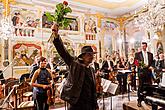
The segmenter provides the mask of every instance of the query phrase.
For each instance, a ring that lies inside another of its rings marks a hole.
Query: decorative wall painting
[[[22,8],[18,8],[14,7],[13,9],[12,7],[11,19],[12,23],[15,28],[14,33],[17,36],[23,36],[34,37],[35,35],[35,30],[38,26],[39,28],[40,18],[37,17],[37,10],[33,11],[35,10],[24,9]]]
[[[42,54],[41,47],[35,44],[21,43],[17,43],[17,44],[13,46],[13,56],[14,66],[31,66],[34,62],[35,57],[37,56],[41,56]]]

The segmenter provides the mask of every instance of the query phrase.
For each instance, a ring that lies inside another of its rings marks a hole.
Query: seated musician
[[[31,85],[34,87],[36,87],[36,98],[37,110],[48,110],[49,108],[49,106],[47,102],[48,97],[47,95],[47,91],[50,87],[50,81],[52,78],[51,72],[49,68],[48,70],[46,67],[47,63],[47,61],[45,57],[41,57],[40,60],[40,65],[38,70],[36,70],[33,76],[31,81]]]
[[[117,77],[116,75],[119,85],[119,94],[123,93],[121,94],[123,94],[127,92],[127,74],[119,73],[118,72]],[[117,64],[117,70],[124,70],[126,68],[126,64],[127,64],[123,56],[121,56],[120,59]]]
[[[106,58],[107,59],[103,61],[101,71],[105,73],[104,76],[105,79],[109,79],[110,72],[114,71],[113,70],[113,62],[109,59],[111,58],[110,55],[107,55]]]
[[[134,63],[134,57],[133,56],[129,56],[127,66],[128,69],[132,71],[132,73],[128,75],[128,78],[131,82],[131,88],[132,90],[136,90],[136,73],[135,68],[136,70],[136,65]]]
[[[96,58],[96,57],[95,55],[93,62],[89,65],[92,67],[93,67],[95,75],[96,83],[96,89],[97,97],[98,99],[101,95],[103,91],[103,89],[101,85],[101,73],[99,67],[99,63],[97,63]]]

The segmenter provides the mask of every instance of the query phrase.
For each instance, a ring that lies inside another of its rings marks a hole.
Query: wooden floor
[[[119,95],[115,96],[112,96],[112,107],[111,104],[111,97],[108,97],[104,98],[104,104],[103,103],[103,100],[101,99],[98,100],[99,110],[145,110],[152,110],[151,106],[146,104],[143,101],[142,103],[142,107],[138,107],[137,104],[137,92],[135,91],[133,92],[131,92],[130,95],[130,102],[129,99],[128,94]],[[65,110],[64,104],[60,104],[60,107],[57,103],[56,105],[50,107],[50,110]],[[159,110],[164,110],[165,110],[165,109],[162,108],[162,109],[159,106]],[[104,105],[104,108],[104,109],[103,108],[103,104]]]
[[[131,92],[130,95],[130,97],[128,97],[129,95],[127,94],[120,95],[109,97],[104,98],[104,103],[102,98],[101,98],[98,100],[99,110],[152,110],[151,107],[152,106],[146,105],[143,101],[142,103],[142,107],[137,107],[137,92],[135,91],[133,92]],[[62,100],[58,98],[55,100],[55,104],[51,106],[50,105],[50,110],[65,110],[65,105],[63,100],[62,102]],[[0,99],[1,100],[0,102],[2,105],[2,99]],[[165,109],[158,109],[161,110],[165,110]],[[112,98],[112,102],[111,101]],[[110,104],[112,103],[112,105]],[[104,104],[104,108],[103,106]]]
[[[129,102],[128,98],[128,94],[122,94],[124,95],[120,95],[109,97],[104,98],[104,103],[102,98],[101,98],[98,100],[99,110],[118,110],[123,110],[123,103],[125,102]],[[60,107],[59,108],[58,104],[55,105],[50,107],[50,110],[65,110],[65,109],[64,105]],[[130,100],[133,101],[137,100],[137,96],[136,94],[138,93],[134,92],[131,92],[130,95]],[[112,106],[111,105],[111,97],[112,99]],[[113,108],[112,109],[110,108],[112,107]],[[104,104],[104,108],[103,106]]]
[[[151,106],[148,105],[144,103],[142,103],[142,107],[138,107],[137,105],[137,101],[135,100],[136,101],[132,101],[123,103],[123,110],[152,110]]]

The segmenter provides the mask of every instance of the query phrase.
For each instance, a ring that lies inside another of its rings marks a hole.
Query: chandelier
[[[0,37],[7,40],[13,32],[13,30],[10,19],[7,17],[6,17],[2,19],[1,22],[1,33]]]
[[[156,33],[157,32],[162,30],[165,23],[165,0],[148,0],[147,4],[146,4],[141,12],[137,15],[135,13],[136,17],[136,19],[135,17],[136,22],[139,26],[144,28],[148,31],[152,31]]]
[[[10,12],[10,8],[9,4],[10,2],[14,2],[14,0],[0,0],[1,3],[2,1],[3,5],[3,9],[4,7],[3,12],[4,10],[3,15],[4,15],[1,21],[0,22],[0,27],[1,25],[0,30],[0,38],[7,39],[10,37],[13,32],[13,28],[10,17],[9,16]]]

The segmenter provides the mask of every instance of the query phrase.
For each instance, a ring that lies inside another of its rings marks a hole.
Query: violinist
[[[96,88],[97,98],[100,97],[100,96],[103,91],[103,89],[101,85],[101,77],[100,73],[101,75],[100,71],[99,64],[98,62],[97,64],[96,57],[95,55],[93,62],[91,63],[91,67],[93,67],[95,75],[96,83]]]
[[[98,70],[99,72],[100,67],[99,69],[99,63],[97,63],[96,58],[96,57],[95,55],[93,62],[89,65],[92,67],[93,67],[95,74]]]
[[[40,60],[40,65],[38,70],[36,70],[33,76],[31,81],[31,85],[34,87],[36,87],[36,100],[37,110],[48,110],[49,108],[49,106],[47,102],[48,98],[47,94],[47,90],[50,89],[51,86],[50,81],[52,79],[52,75],[50,69],[48,69],[46,68],[47,62],[46,58],[45,57],[41,57]]]
[[[113,70],[113,62],[111,61],[111,57],[112,56],[108,55],[106,56],[106,60],[103,61],[101,71],[104,72],[104,78],[106,79],[110,79],[108,78],[112,75],[110,74]]]

